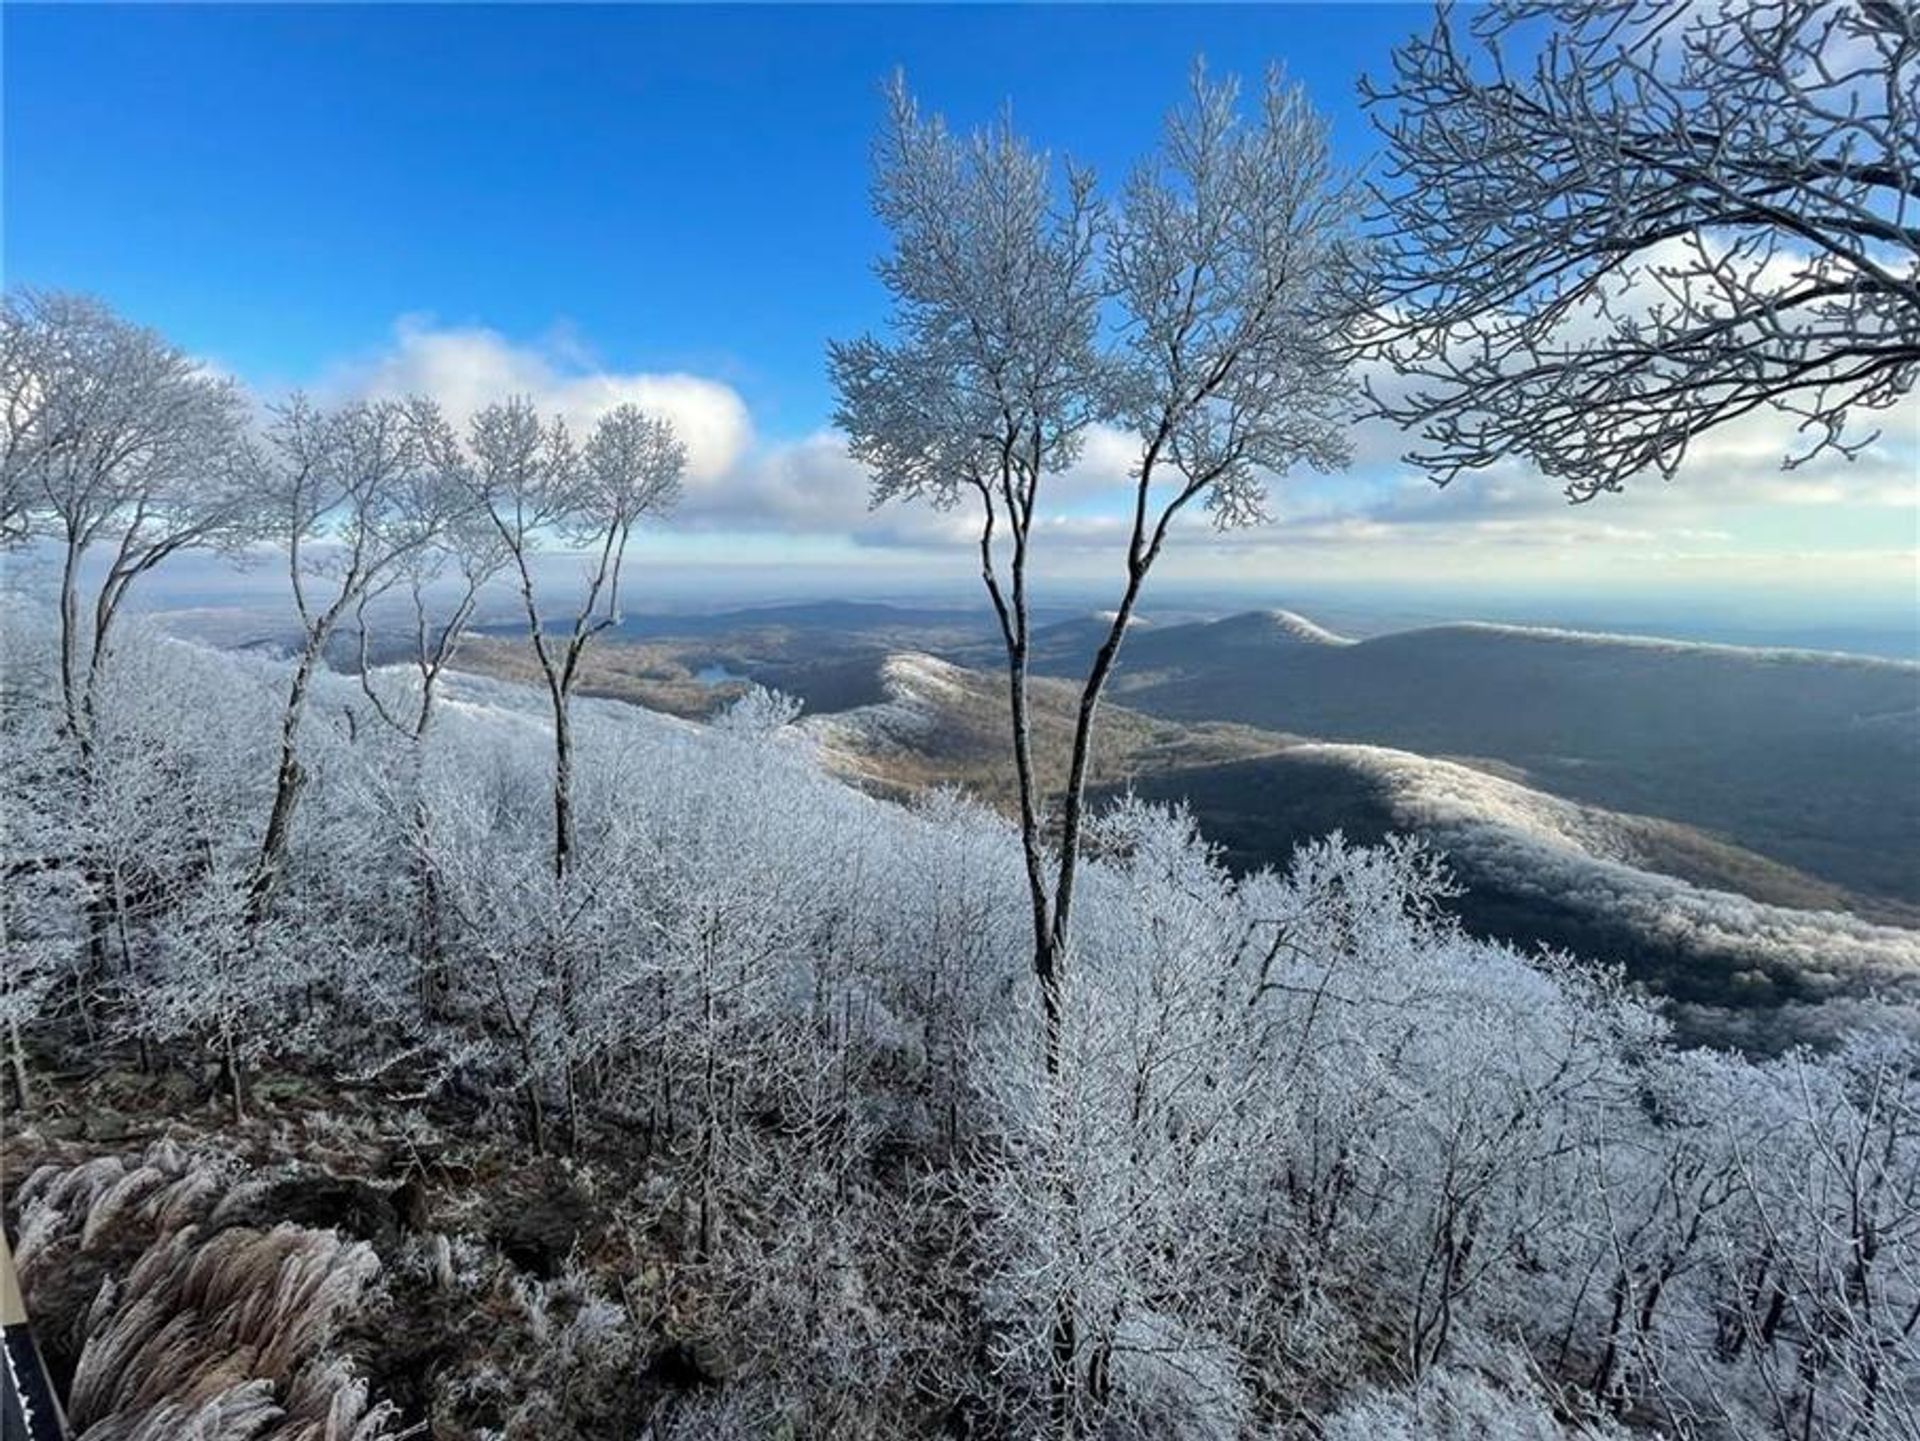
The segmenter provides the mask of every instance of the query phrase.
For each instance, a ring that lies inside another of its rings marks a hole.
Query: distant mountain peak
[[[1230,616],[1214,623],[1213,630],[1229,633],[1240,633],[1264,639],[1276,638],[1309,645],[1343,646],[1353,644],[1349,638],[1340,635],[1293,611],[1282,609],[1267,609]]]
[[[903,651],[890,654],[881,662],[881,674],[884,687],[892,698],[901,699],[916,696],[930,690],[953,690],[966,684],[969,674],[965,668],[929,654],[913,651]]]

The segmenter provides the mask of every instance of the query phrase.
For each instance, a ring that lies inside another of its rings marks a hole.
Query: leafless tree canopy
[[[1155,151],[1110,197],[999,125],[957,137],[896,87],[876,158],[889,328],[831,348],[839,420],[881,500],[965,507],[1005,651],[1018,819],[950,790],[896,806],[827,772],[792,699],[755,687],[708,727],[584,693],[583,656],[619,619],[632,534],[675,502],[688,457],[671,424],[621,405],[578,440],[526,399],[486,406],[459,428],[428,399],[285,404],[250,441],[241,393],[92,301],[21,293],[0,314],[0,539],[64,552],[52,606],[9,600],[0,674],[0,1038],[13,1101],[6,1153],[38,1152],[5,1216],[39,1334],[63,1344],[70,1415],[92,1441],[175,1438],[986,1436],[1212,1441],[1259,1436],[1911,1441],[1920,1434],[1920,1011],[1883,982],[1913,951],[1911,931],[1753,905],[1750,924],[1823,939],[1795,990],[1840,997],[1845,1037],[1769,1059],[1673,1046],[1668,1020],[1622,971],[1470,934],[1443,858],[1407,836],[1303,843],[1282,870],[1236,871],[1186,810],[1086,798],[1101,699],[1156,558],[1184,531],[1259,522],[1276,475],[1345,460],[1352,358],[1369,339],[1414,379],[1375,406],[1422,431],[1440,479],[1523,453],[1584,498],[1680,464],[1693,437],[1774,406],[1805,421],[1795,459],[1856,450],[1920,364],[1914,3],[1514,0],[1408,43],[1375,103],[1397,150],[1380,303],[1357,304],[1354,196],[1303,93],[1272,78],[1255,99],[1200,74]],[[1655,908],[1659,926],[1731,930],[1740,900],[1654,875],[1585,808],[1563,825],[1496,776],[1372,747],[1351,773],[1443,839],[1467,802],[1517,813],[1474,844],[1576,910]],[[1124,445],[1111,612],[1078,692],[1065,775],[1041,775],[1030,722],[1031,570],[1058,484],[1093,439]],[[114,616],[136,578],[185,547],[271,540],[300,630],[291,656],[229,655]],[[511,591],[539,677],[532,688],[454,669],[459,638],[494,582]],[[207,1142],[111,1151],[132,1123]],[[360,675],[335,674],[329,646],[358,625]],[[273,1224],[304,1189],[334,1195],[296,1225]],[[232,1125],[200,1104],[216,1067]],[[1401,768],[1454,774],[1416,790]]]
[[[890,338],[864,337],[830,347],[830,364],[852,453],[874,471],[874,503],[919,496],[942,508],[978,500],[980,570],[1008,652],[1014,754],[1029,861],[1037,970],[1046,984],[1067,944],[1082,790],[1097,704],[1145,580],[1182,512],[1197,499],[1223,528],[1262,520],[1267,478],[1299,462],[1325,468],[1341,463],[1345,335],[1341,309],[1328,303],[1344,263],[1350,193],[1331,169],[1324,127],[1299,90],[1270,77],[1253,116],[1243,115],[1237,86],[1195,73],[1189,102],[1168,117],[1161,146],[1136,169],[1111,209],[1098,198],[1092,173],[1068,163],[1060,173],[1014,131],[1010,116],[968,138],[923,115],[898,80],[876,154],[875,205],[894,242],[878,268],[896,303]],[[1025,707],[1030,555],[1046,479],[1071,465],[1096,421],[1137,436],[1120,592],[1107,641],[1085,683],[1056,876],[1048,877]]]
[[[1449,10],[1396,52],[1391,79],[1362,87],[1389,144],[1379,340],[1411,387],[1375,395],[1378,412],[1421,433],[1416,459],[1442,481],[1510,455],[1525,456],[1582,501],[1648,471],[1671,477],[1697,436],[1769,406],[1799,419],[1790,467],[1828,451],[1852,455],[1873,438],[1873,417],[1911,390],[1920,364],[1920,15],[1910,0],[1755,0],[1723,6],[1660,0],[1510,0],[1457,17]]]
[[[69,731],[84,747],[86,716],[100,665],[128,592],[143,576],[182,550],[237,542],[252,534],[254,464],[243,434],[244,401],[237,387],[208,373],[163,336],[125,321],[96,299],[64,292],[10,291],[0,309],[0,421],[4,426],[4,451],[0,451],[0,543],[42,542],[59,555],[62,684]],[[102,550],[109,560],[82,618],[81,563]]]
[[[1011,735],[1046,1076],[1057,1081],[1066,1059],[1067,985],[1089,766],[1099,704],[1149,573],[1182,514],[1197,500],[1223,529],[1262,521],[1268,480],[1298,463],[1324,469],[1343,463],[1349,308],[1343,303],[1352,192],[1331,167],[1325,127],[1299,90],[1270,75],[1254,115],[1243,114],[1237,85],[1212,81],[1196,66],[1189,101],[1166,118],[1161,146],[1137,167],[1111,211],[1098,199],[1092,174],[1069,163],[1057,184],[1049,158],[1019,138],[1009,118],[967,139],[922,116],[899,80],[876,154],[875,207],[894,239],[878,269],[895,301],[891,339],[864,337],[829,349],[850,451],[874,470],[873,502],[919,496],[944,509],[977,498],[979,567],[1006,649]],[[1120,428],[1138,448],[1127,481],[1127,527],[1115,611],[1082,686],[1054,838],[1046,786],[1035,770],[1029,713],[1030,564],[1048,479],[1072,464],[1092,424]],[[1109,1386],[1108,1362],[1089,1347],[1070,1285],[1055,1294],[1051,1343],[1051,1431],[1072,1435],[1083,1393],[1097,1397]]]
[[[4,454],[0,456],[0,536],[18,541],[33,533],[86,546],[105,539],[123,540],[133,552],[165,544],[168,552],[205,539],[232,516],[242,497],[234,450],[244,402],[234,386],[208,373],[161,335],[125,321],[96,299],[66,292],[10,291],[0,312],[0,408],[4,422]]]
[[[570,707],[586,648],[595,636],[619,622],[621,581],[632,532],[644,517],[667,512],[677,500],[687,455],[671,424],[624,403],[599,419],[584,447],[576,446],[559,417],[545,424],[530,401],[520,398],[485,407],[471,419],[466,455],[451,454],[454,475],[497,542],[503,568],[510,571],[519,593],[530,640],[551,704],[555,744],[553,869],[564,876],[573,851]],[[547,536],[555,534],[584,555],[577,602],[562,626],[549,627],[535,577],[535,556]]]

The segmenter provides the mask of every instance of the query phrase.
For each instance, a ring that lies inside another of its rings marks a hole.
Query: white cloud
[[[1789,506],[1898,506],[1911,510],[1920,398],[1910,398],[1884,417],[1886,436],[1853,463],[1831,455],[1798,472],[1781,472],[1780,457],[1793,446],[1791,418],[1760,414],[1701,440],[1674,483],[1651,480],[1583,507],[1569,507],[1557,486],[1514,459],[1440,489],[1391,459],[1407,448],[1407,437],[1376,423],[1356,428],[1356,464],[1351,474],[1273,486],[1274,526],[1221,534],[1198,509],[1180,523],[1173,568],[1274,570],[1302,566],[1414,572],[1443,568],[1681,564],[1734,561],[1748,548],[1737,535],[1737,517]],[[958,574],[973,563],[978,508],[969,500],[947,513],[915,501],[869,509],[870,479],[838,434],[824,429],[794,440],[757,442],[744,399],[724,382],[691,374],[608,371],[564,330],[524,345],[483,327],[442,327],[413,316],[398,322],[385,348],[335,371],[320,388],[335,396],[430,393],[459,421],[485,403],[520,393],[584,433],[605,410],[628,400],[672,419],[690,447],[688,486],[668,530],[683,536],[823,539],[914,557]],[[1035,534],[1041,564],[1099,569],[1124,546],[1125,503],[1139,442],[1120,430],[1093,427],[1074,466],[1048,480]],[[1802,537],[1813,549],[1832,540],[1816,530]]]
[[[844,441],[832,432],[820,432],[794,442],[768,446],[740,456],[724,474],[685,496],[675,520],[704,528],[845,533],[857,528],[865,516],[868,480],[864,469],[847,454]]]
[[[458,425],[484,405],[514,396],[528,396],[544,413],[561,415],[577,436],[584,436],[600,416],[625,402],[670,419],[688,450],[689,491],[729,476],[750,448],[754,436],[747,406],[737,392],[723,382],[685,373],[616,372],[593,368],[578,340],[563,331],[542,344],[516,345],[494,330],[478,327],[439,327],[423,317],[408,316],[396,323],[390,345],[372,358],[337,369],[322,389],[342,395],[388,397],[417,393],[434,397]]]
[[[896,502],[877,509],[870,507],[871,475],[848,454],[845,437],[824,429],[799,440],[762,447],[742,457],[725,475],[686,496],[675,522],[702,528],[847,536],[867,547],[939,548],[972,546],[977,540],[978,505],[970,495],[946,512],[919,501]],[[1037,528],[1071,537],[1090,526],[1104,531],[1119,523],[1102,517],[1070,515],[1062,509],[1122,496],[1137,455],[1137,441],[1120,430],[1097,426],[1089,431],[1081,455],[1069,470],[1048,478],[1044,486],[1049,511],[1037,519]]]

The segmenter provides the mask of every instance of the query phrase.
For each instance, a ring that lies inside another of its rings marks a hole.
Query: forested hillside
[[[1289,613],[1252,612],[1214,622],[1146,628],[1130,638],[1114,681],[1115,699],[1130,707],[1173,719],[1225,721],[1441,756],[1486,757],[1522,769],[1529,784],[1571,799],[1701,827],[1831,882],[1910,906],[1920,900],[1920,788],[1908,782],[1920,769],[1920,665],[1858,656],[1731,647],[1497,625],[1437,625],[1346,642]],[[1083,670],[1091,643],[1073,626],[1038,633],[1036,667],[1049,675]]]
[[[1303,846],[1287,869],[1232,878],[1182,815],[1122,802],[1095,820],[1058,1086],[1041,1086],[1017,833],[991,813],[951,795],[900,808],[823,774],[779,698],[757,691],[710,728],[589,701],[576,714],[577,853],[566,874],[552,868],[545,699],[511,684],[458,677],[417,736],[382,719],[407,707],[411,671],[313,678],[298,808],[271,905],[248,904],[273,794],[288,666],[128,632],[101,678],[85,784],[60,720],[54,626],[20,606],[6,616],[10,1035],[25,1104],[7,1150],[27,1293],[84,1436],[175,1435],[244,1404],[317,1407],[374,1438],[429,1420],[438,1434],[1033,1434],[1046,1403],[1053,1297],[1073,1294],[1086,1423],[1103,1435],[1230,1437],[1281,1425],[1335,1437],[1610,1434],[1911,1436],[1920,1408],[1917,1053],[1895,1016],[1862,1022],[1841,1049],[1762,1064],[1668,1046],[1653,1012],[1599,967],[1465,939],[1443,865],[1408,844]],[[151,1307],[220,1247],[234,1260],[223,1287],[292,1286],[278,1351],[213,1355],[195,1386]],[[125,1068],[113,1127],[67,1097],[63,1069],[80,1046]],[[74,1289],[115,1255],[139,1262],[123,1288]],[[361,1239],[317,1250],[315,1220]]]

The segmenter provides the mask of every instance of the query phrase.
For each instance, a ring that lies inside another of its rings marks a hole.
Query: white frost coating
[[[127,914],[136,984],[101,1010],[115,1032],[198,1050],[227,1037],[235,1061],[290,1054],[364,1078],[394,1067],[483,1087],[504,1156],[608,1115],[566,1085],[587,1066],[610,1070],[609,1095],[656,1097],[667,1146],[636,1200],[708,1232],[699,1294],[725,1299],[720,1362],[777,1399],[909,1436],[929,1394],[982,1395],[1012,1435],[1041,1435],[1054,1297],[1075,1295],[1087,1436],[1223,1441],[1254,1429],[1272,1375],[1341,1437],[1534,1437],[1612,1352],[1632,1359],[1603,1389],[1701,1439],[1918,1435],[1920,1356],[1908,1331],[1920,1258],[1912,1227],[1875,1220],[1874,1255],[1858,1243],[1864,1205],[1898,1222],[1920,1168],[1920,1046],[1908,1007],[1843,996],[1846,1045],[1765,1062],[1666,1047],[1651,1007],[1608,972],[1471,938],[1448,918],[1446,877],[1417,845],[1303,845],[1284,873],[1230,874],[1187,816],[1127,799],[1096,820],[1054,1079],[1042,1072],[1019,832],[951,792],[893,807],[822,775],[801,749],[607,703],[579,713],[579,864],[556,881],[537,691],[464,677],[417,759],[349,677],[319,673],[282,923],[256,928],[234,914],[271,781],[282,665],[183,645],[124,645],[99,713],[103,790],[82,810],[63,769],[50,625],[31,616],[3,654],[14,710],[10,860],[84,823],[95,854],[138,869],[163,911]],[[1479,843],[1547,885],[1611,885],[1640,905],[1653,881],[1574,843],[1608,844],[1605,820],[1454,767],[1359,746],[1307,750],[1376,769],[1406,810],[1423,803],[1459,848]],[[550,1283],[520,1280],[498,1313],[520,1337],[436,1385],[435,1404],[466,1406],[481,1383],[556,1409],[595,1392],[552,1371],[599,1350],[621,1305],[620,1277],[589,1266]],[[86,897],[31,872],[9,916],[67,972],[88,941]],[[80,1235],[118,1233],[149,1212],[147,1185],[107,1159]],[[895,697],[932,701],[959,686],[979,717],[988,695],[959,670],[910,655],[886,668]],[[33,1214],[75,1211],[39,1172],[20,1186],[22,1265],[59,1237]],[[966,1268],[899,1263],[959,1215],[970,1230]],[[681,1439],[768,1433],[790,1408],[710,1413]],[[411,941],[423,903],[437,901],[439,968]],[[615,1434],[552,1409],[535,1434]],[[1755,1422],[1812,1375],[1787,1429]],[[442,1268],[460,1288],[476,1243],[454,1239]],[[1891,1379],[1868,1408],[1845,1365]],[[431,892],[403,866],[413,845],[431,848]],[[1794,1311],[1775,1328],[1761,1262]],[[1726,899],[1667,887],[1668,910]],[[1399,1374],[1431,1378],[1396,1395],[1367,1385]],[[450,993],[435,1012],[417,1004],[428,979]],[[994,1328],[993,1367],[980,1366],[979,1322]],[[1431,1272],[1472,1251],[1441,1292]]]
[[[1393,634],[1477,633],[1574,644],[1598,649],[1621,648],[1655,653],[1712,655],[1747,660],[1756,664],[1801,663],[1920,674],[1920,663],[1844,652],[1784,647],[1749,647],[1720,643],[1515,624],[1473,621],[1452,623]]]
[[[1267,613],[1276,628],[1292,639],[1302,642],[1323,645],[1342,646],[1355,644],[1350,638],[1338,634],[1295,612],[1283,609],[1276,609]]]
[[[1920,934],[1867,922],[1842,912],[1794,910],[1643,870],[1640,828],[1654,822],[1565,801],[1458,764],[1379,747],[1310,743],[1291,754],[1336,760],[1384,784],[1396,823],[1426,835],[1437,848],[1494,872],[1523,889],[1532,890],[1665,943],[1682,943],[1701,952],[1736,955],[1811,972],[1863,972],[1903,980],[1920,980]]]
[[[803,717],[798,726],[817,741],[822,759],[836,768],[858,774],[867,772],[873,758],[910,748],[933,732],[940,722],[944,704],[970,696],[967,670],[923,653],[907,652],[888,656],[880,665],[880,681],[887,700],[833,714]]]

